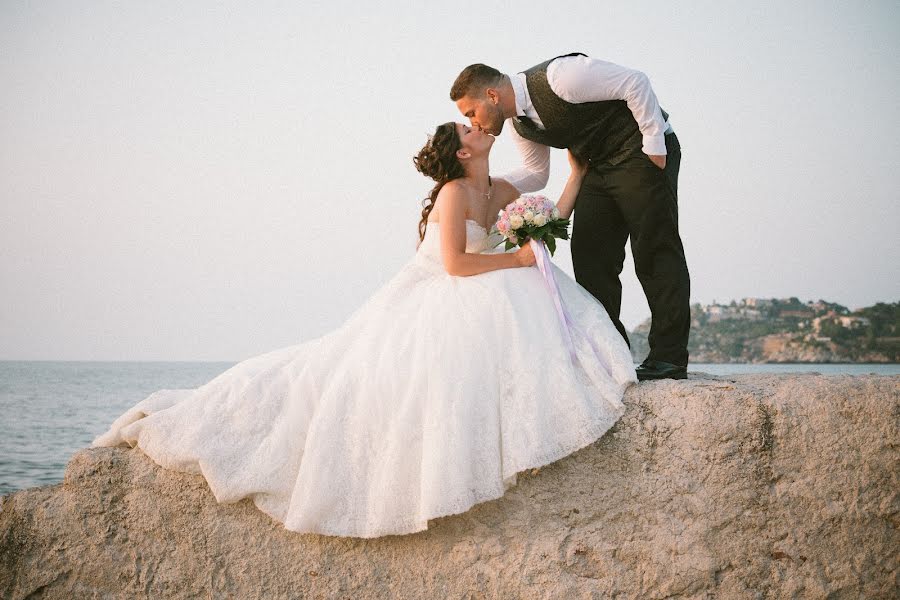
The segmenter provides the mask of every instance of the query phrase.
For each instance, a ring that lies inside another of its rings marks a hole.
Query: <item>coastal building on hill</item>
[[[822,299],[804,302],[795,297],[787,298],[745,298],[724,304],[716,301],[706,305],[696,304],[692,306],[692,328],[689,347],[692,362],[728,363],[733,362],[786,362],[837,363],[860,362],[887,363],[900,362],[900,303],[882,303],[853,311],[842,305]],[[631,337],[633,355],[637,361],[643,360],[649,350],[646,340],[650,325],[649,319],[636,328]]]

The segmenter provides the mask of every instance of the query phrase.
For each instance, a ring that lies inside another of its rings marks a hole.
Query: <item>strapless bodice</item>
[[[476,221],[468,218],[465,222],[467,239],[466,252],[471,253],[481,253],[497,251],[502,251],[502,247],[495,249],[496,244],[503,238],[498,232],[490,233]],[[429,222],[426,231],[425,236],[418,249],[417,255],[421,258],[441,261],[439,222]]]

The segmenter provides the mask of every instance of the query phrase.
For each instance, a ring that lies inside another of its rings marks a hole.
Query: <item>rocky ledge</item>
[[[526,473],[502,499],[482,504],[464,514],[433,520],[427,532],[364,541],[287,532],[248,502],[218,505],[200,477],[162,470],[137,450],[87,449],[73,455],[62,484],[20,491],[5,498],[0,513],[0,596],[7,598],[573,598],[889,598],[900,590],[900,472],[898,426],[900,422],[900,377],[812,375],[711,377],[649,383],[632,387],[626,397],[627,412],[617,426],[596,443],[536,473]]]

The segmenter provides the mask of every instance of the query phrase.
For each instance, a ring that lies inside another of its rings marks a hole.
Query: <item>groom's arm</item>
[[[624,100],[635,118],[643,137],[642,150],[650,156],[665,156],[667,152],[664,138],[668,125],[662,115],[657,98],[646,75],[642,72],[609,62],[585,56],[571,56],[557,59],[550,64],[547,71],[547,79],[552,90],[562,99],[572,103],[614,100]]]
[[[550,147],[523,138],[515,129],[511,122],[504,125],[509,131],[522,159],[522,166],[496,176],[507,181],[517,188],[520,193],[525,193],[539,191],[545,187],[549,178],[550,164]]]

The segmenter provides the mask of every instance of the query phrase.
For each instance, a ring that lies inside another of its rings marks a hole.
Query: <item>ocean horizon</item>
[[[159,389],[188,389],[198,387],[232,366],[236,362],[170,361],[22,361],[2,360],[0,364],[0,410],[4,416],[4,435],[0,436],[0,495],[31,487],[61,483],[67,462],[74,452],[89,445],[96,436],[106,431],[112,421],[133,405]],[[797,363],[761,364],[727,363],[722,364],[698,363],[689,366],[689,373],[704,373],[716,376],[751,373],[820,373],[824,375],[900,375],[900,363],[874,364]]]

